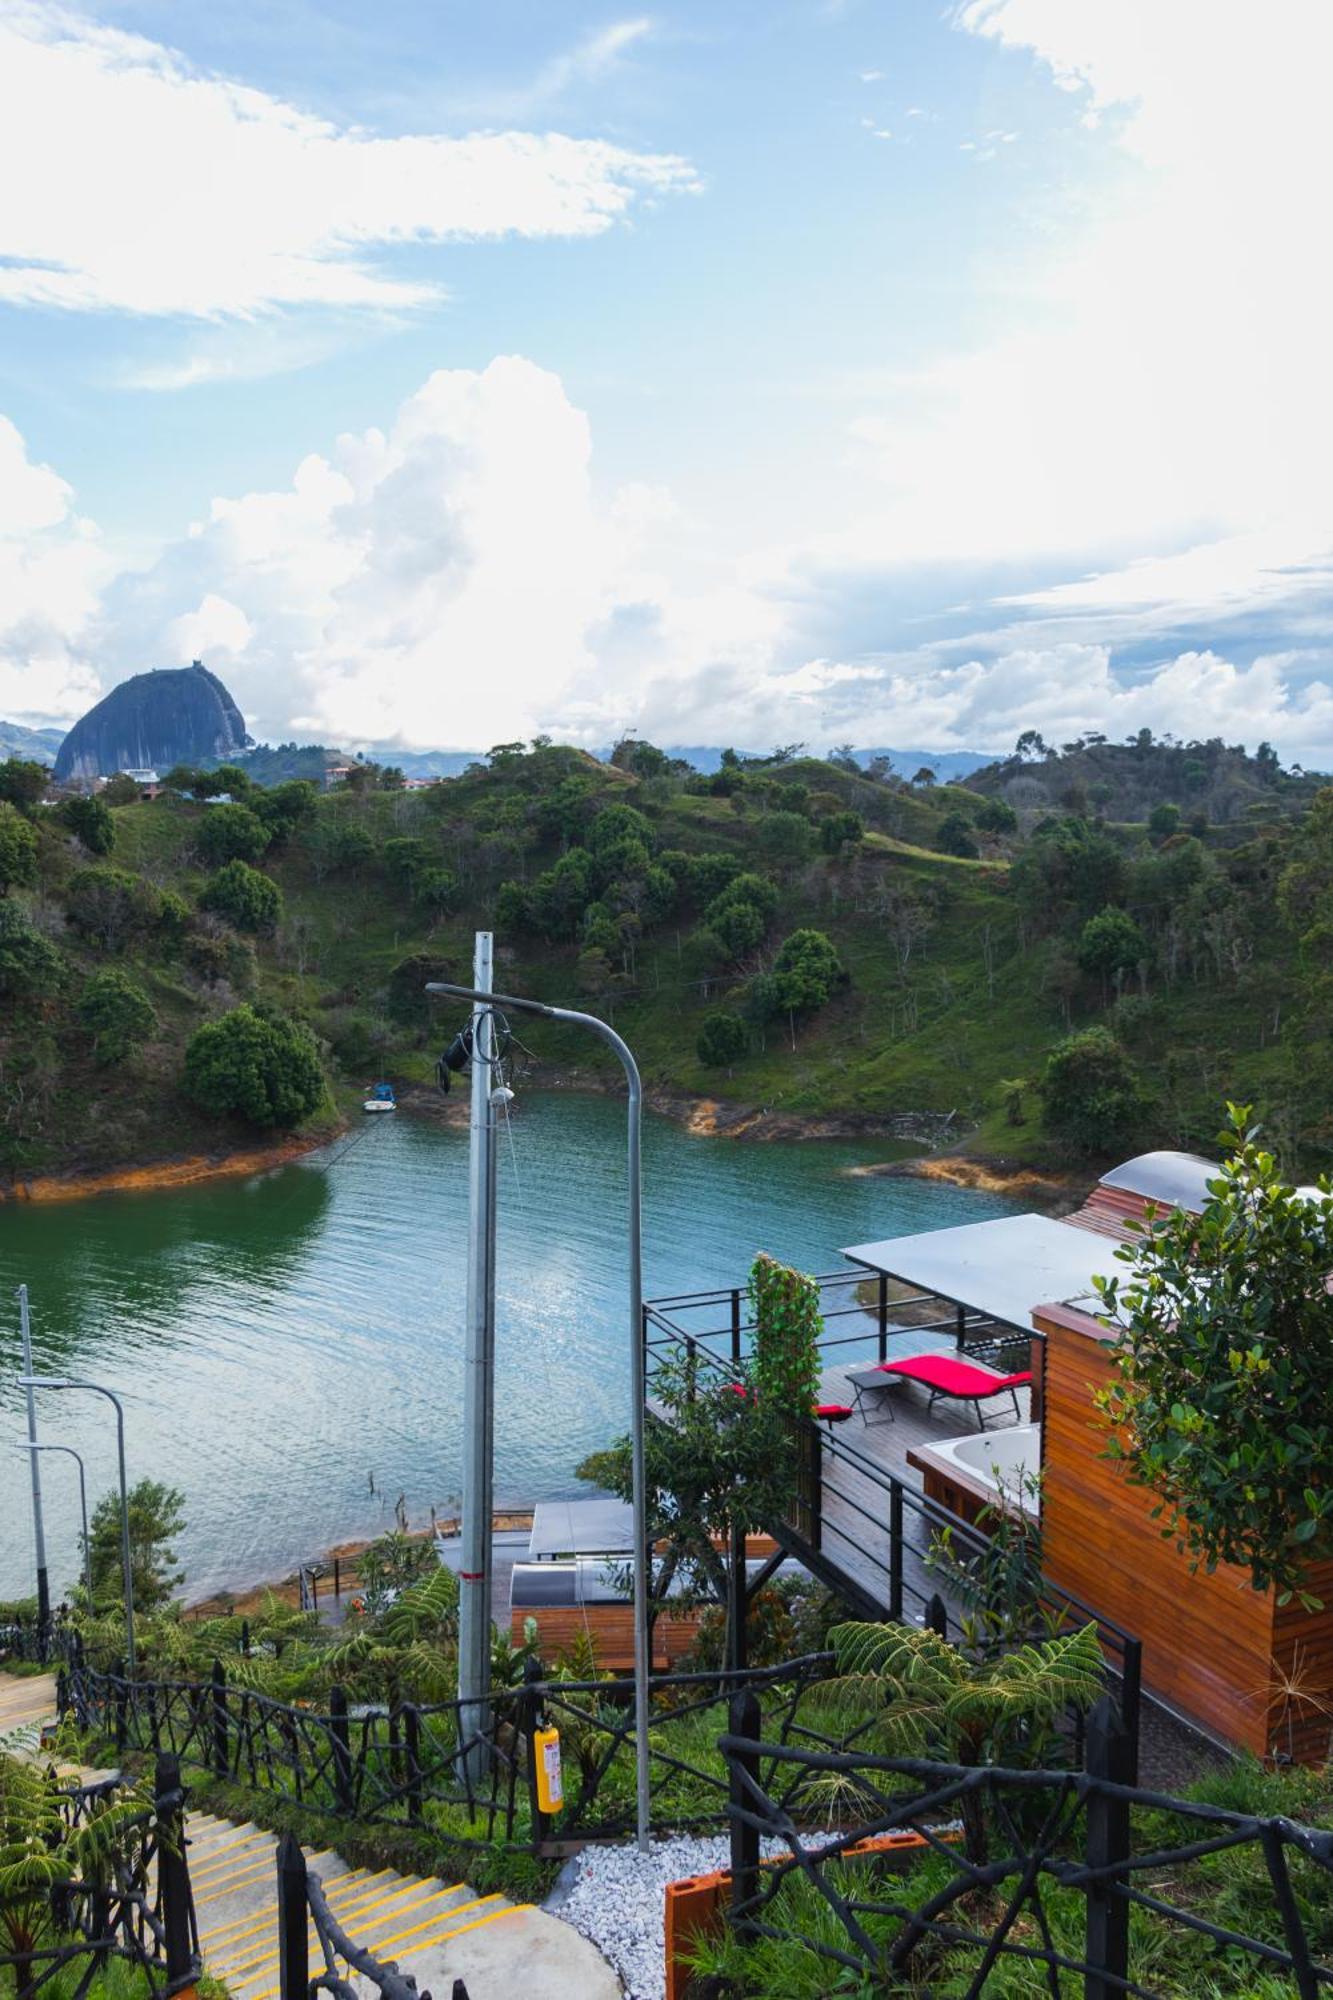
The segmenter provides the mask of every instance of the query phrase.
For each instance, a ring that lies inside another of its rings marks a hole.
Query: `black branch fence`
[[[1104,1696],[1091,1712],[1082,1771],[1005,1769],[764,1742],[757,1706],[742,1693],[733,1699],[730,1730],[720,1741],[730,1775],[732,1841],[729,1921],[741,1940],[770,1939],[803,1946],[890,1994],[941,1991],[972,2000],[1000,1990],[1000,1962],[1024,1961],[1030,1978],[1021,1991],[1095,2000],[1177,2000],[1182,1994],[1229,1993],[1281,1992],[1312,2000],[1333,1990],[1333,1830],[1170,1798],[1128,1784],[1131,1746],[1114,1702]],[[1247,1929],[1218,1920],[1218,1861],[1246,1867]],[[821,1792],[839,1832],[821,1836],[783,1802],[795,1788],[808,1806]]]

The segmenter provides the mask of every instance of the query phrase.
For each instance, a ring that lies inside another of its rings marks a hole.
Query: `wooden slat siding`
[[[1107,1329],[1072,1309],[1050,1307],[1033,1314],[1046,1337],[1043,1515],[1043,1566],[1049,1577],[1143,1640],[1144,1686],[1216,1734],[1263,1756],[1278,1735],[1284,1712],[1279,1698],[1265,1698],[1277,1670],[1294,1675],[1299,1654],[1308,1680],[1333,1694],[1333,1608],[1312,1616],[1252,1589],[1247,1573],[1233,1566],[1196,1572],[1151,1518],[1151,1495],[1129,1484],[1119,1466],[1101,1456],[1103,1427],[1092,1396],[1113,1377]],[[1328,1752],[1329,1719],[1306,1707],[1293,1713],[1292,1754],[1317,1762]],[[1326,1565],[1314,1580],[1315,1593],[1333,1607],[1333,1565]]]
[[[516,1644],[524,1643],[524,1624],[529,1619],[536,1621],[538,1652],[548,1664],[586,1634],[592,1637],[599,1668],[609,1671],[631,1671],[634,1664],[633,1614],[631,1605],[514,1608],[511,1619],[511,1636]],[[660,1617],[653,1628],[653,1671],[673,1670],[688,1653],[697,1635],[700,1616]]]
[[[1333,1561],[1318,1566],[1310,1579],[1311,1593],[1322,1600],[1324,1609],[1316,1613],[1306,1612],[1297,1600],[1274,1609],[1273,1656],[1298,1686],[1304,1686],[1315,1700],[1292,1700],[1289,1711],[1280,1694],[1274,1699],[1269,1724],[1271,1737],[1279,1752],[1287,1750],[1297,1762],[1319,1765],[1330,1756],[1333,1712]]]

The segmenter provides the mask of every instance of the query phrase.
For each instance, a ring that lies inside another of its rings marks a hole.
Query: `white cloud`
[[[392,274],[371,253],[407,244],[507,236],[588,236],[626,216],[641,195],[696,186],[691,168],[675,156],[639,154],[602,141],[513,131],[380,138],[318,119],[268,94],[194,69],[172,50],[33,0],[0,0],[0,300],[81,310],[114,309],[143,314],[250,315],[281,306],[409,308],[437,295],[431,282]],[[605,59],[647,25],[628,23],[610,33]]]
[[[72,489],[52,468],[31,462],[22,435],[8,418],[0,414],[0,712],[14,719],[46,720],[74,716],[96,696],[97,679],[78,650],[78,642],[97,604],[97,589],[108,568],[91,524],[74,514]]]
[[[1005,268],[991,273],[990,336],[970,351],[939,355],[895,397],[865,407],[856,430],[885,493],[857,543],[919,557],[1127,548],[1143,553],[1329,516],[1327,467],[1333,459],[1333,400],[1327,393],[1328,355],[1333,349],[1333,280],[1318,247],[1326,233],[1325,190],[1333,179],[1333,125],[1327,117],[1325,80],[1333,63],[1333,11],[1320,0],[1276,0],[1263,10],[1261,75],[1252,9],[1198,0],[974,0],[955,15],[962,29],[1030,52],[1101,124],[1095,177],[1054,190],[1033,221],[1026,262],[1007,239]],[[987,144],[1005,146],[1011,131],[996,127]]]
[[[240,607],[214,592],[207,592],[195,611],[178,618],[169,629],[170,646],[174,656],[194,658],[211,657],[220,652],[234,657],[244,653],[254,632],[250,621]]]

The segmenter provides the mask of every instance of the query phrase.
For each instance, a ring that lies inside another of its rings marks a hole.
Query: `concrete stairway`
[[[187,1823],[188,1861],[205,1970],[224,1981],[237,2000],[272,2000],[278,1991],[278,1945],[276,1903],[276,1839],[253,1825],[238,1826],[207,1814],[190,1814]],[[383,1962],[393,1959],[428,1988],[435,1968],[451,1977],[463,1976],[447,1946],[481,1926],[520,1919],[526,1911],[498,1894],[479,1898],[466,1884],[402,1875],[391,1869],[352,1869],[333,1851],[306,1850],[308,1864],[321,1879],[332,1913],[351,1939]],[[308,1933],[312,1971],[322,1962],[313,1922]]]
[[[419,1992],[449,2000],[454,1980],[462,1978],[474,2000],[622,2000],[620,1981],[594,1946],[554,1915],[496,1894],[481,1896],[467,1884],[350,1867],[335,1851],[306,1849],[307,1862],[319,1877],[334,1916],[352,1942],[415,1978]],[[204,1968],[225,1982],[235,2000],[269,2000],[278,1993],[276,1837],[252,1824],[238,1825],[208,1813],[187,1816],[187,1855]],[[55,1677],[17,1679],[0,1671],[0,1735],[11,1738],[6,1747],[22,1755],[37,1755],[42,1725],[55,1719]],[[311,1975],[322,1968],[322,1953],[311,1924],[309,1940]],[[349,1983],[367,1995],[374,1990],[353,1974]]]

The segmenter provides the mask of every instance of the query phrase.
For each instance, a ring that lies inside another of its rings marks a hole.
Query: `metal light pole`
[[[632,1369],[632,1414],[631,1433],[634,1536],[634,1680],[635,1686],[637,1834],[639,1851],[647,1853],[649,1842],[649,1687],[648,1616],[649,1586],[644,1435],[646,1372],[642,1333],[641,1081],[634,1055],[622,1038],[599,1017],[514,996],[499,995],[440,982],[429,982],[424,990],[506,1011],[521,1012],[589,1029],[613,1050],[623,1066],[628,1088],[627,1147],[629,1334]]]
[[[495,1275],[495,1110],[493,1099],[494,1024],[488,1001],[492,978],[492,933],[476,932],[474,950],[474,987],[479,997],[472,1015],[468,1270],[466,1316],[458,1686],[462,1735],[478,1739],[465,1758],[470,1772],[478,1777],[486,1761],[483,1742],[490,1680],[493,1483]]]
[[[102,1385],[79,1378],[26,1376],[22,1385],[30,1391],[38,1389],[81,1389],[102,1395],[112,1403],[116,1412],[119,1483],[121,1510],[123,1583],[126,1623],[126,1653],[128,1676],[133,1679],[136,1669],[132,1568],[124,1431],[124,1410],[118,1395]]]
[[[26,1392],[26,1406],[28,1441],[30,1448],[30,1469],[35,1546],[39,1635],[49,1628],[50,1612],[49,1583],[45,1544],[37,1438],[36,1412],[33,1392],[30,1386]],[[23,1377],[31,1377],[33,1368],[27,1285],[19,1284],[16,1293],[19,1306]]]
[[[71,1446],[55,1443],[38,1443],[30,1441],[15,1448],[34,1454],[48,1451],[61,1453],[71,1456],[78,1466],[79,1486],[83,1541],[85,1586],[90,1610],[92,1602],[92,1586],[91,1553],[87,1507],[85,1466],[81,1454]]]

